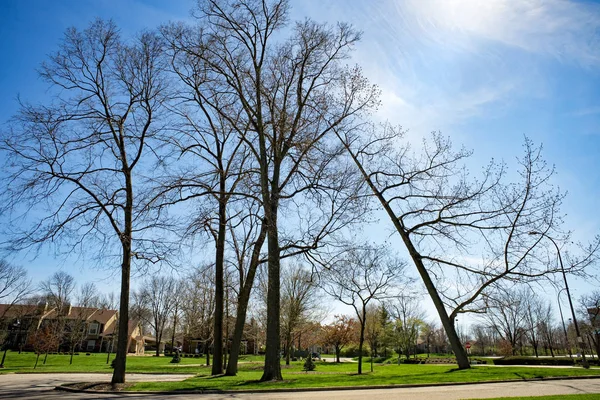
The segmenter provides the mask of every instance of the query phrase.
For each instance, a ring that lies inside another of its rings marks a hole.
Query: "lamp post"
[[[553,238],[542,232],[529,232],[530,235],[540,235],[548,239],[552,242],[556,249],[560,266],[564,281],[565,285],[565,289],[567,294],[575,328],[577,337],[577,341],[582,353],[582,367],[588,369],[589,367],[585,354],[585,350],[583,340],[581,336],[576,317],[569,288],[560,250],[557,244]]]
[[[567,332],[565,323],[562,311],[562,309],[560,301],[560,296],[561,292],[565,290],[565,288],[562,288],[558,293],[557,298],[562,324],[565,337],[565,340],[570,358],[572,355]]]

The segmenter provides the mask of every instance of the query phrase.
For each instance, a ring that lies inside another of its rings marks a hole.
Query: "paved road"
[[[209,394],[205,395],[191,394],[169,395],[168,400],[189,400],[193,399],[212,400],[238,399],[245,400],[288,400],[292,399],[339,400],[363,400],[367,398],[373,400],[407,399],[414,400],[452,400],[509,396],[531,396],[588,393],[597,393],[600,400],[600,378],[592,379],[502,383],[414,388],[338,391],[270,393]],[[108,381],[111,376],[102,374],[13,374],[9,375],[0,375],[0,399],[59,399],[63,400],[80,399],[109,399],[116,398],[139,399],[164,399],[165,395],[130,394],[126,395],[94,394],[71,393],[53,390],[54,386],[62,383],[82,381]],[[127,381],[154,380],[177,380],[186,379],[186,375],[142,375],[130,374]]]

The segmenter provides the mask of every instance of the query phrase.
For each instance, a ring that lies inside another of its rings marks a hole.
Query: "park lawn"
[[[316,371],[303,373],[300,361],[282,369],[284,382],[258,382],[262,374],[262,364],[241,364],[238,376],[232,377],[223,376],[211,377],[208,370],[199,373],[199,375],[179,382],[141,382],[133,385],[126,390],[141,391],[219,390],[241,390],[334,387],[339,386],[370,386],[470,382],[477,382],[495,380],[520,380],[538,378],[592,375],[600,375],[600,369],[596,368],[588,370],[577,368],[490,367],[486,366],[477,366],[467,370],[458,370],[455,366],[441,365],[376,365],[372,374],[368,364],[364,364],[363,375],[356,375],[357,363],[317,363]]]
[[[600,399],[600,393],[598,394],[582,394],[560,395],[539,396],[523,397],[509,397],[493,398],[489,398],[485,399],[486,400],[596,400]],[[470,400],[484,400],[484,399],[467,399]]]
[[[92,353],[88,355],[81,353],[73,356],[73,364],[69,366],[70,355],[63,355],[49,354],[45,366],[43,363],[44,355],[41,355],[36,369],[34,369],[36,354],[29,352],[18,353],[9,351],[5,361],[5,368],[0,369],[0,374],[7,373],[46,373],[50,372],[93,373],[112,373],[110,362],[106,363],[107,353]],[[205,358],[183,358],[180,364],[170,364],[171,357],[133,356],[128,356],[127,361],[127,373],[165,373],[182,374],[210,373],[210,369],[203,365]],[[115,359],[112,353],[110,359]]]

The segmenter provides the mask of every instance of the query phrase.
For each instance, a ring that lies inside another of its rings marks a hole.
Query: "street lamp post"
[[[567,279],[564,267],[560,250],[557,244],[553,238],[542,232],[530,232],[529,235],[540,235],[548,239],[552,242],[556,249],[560,266],[564,281],[565,285],[565,289],[567,294],[575,328],[577,337],[577,341],[582,353],[582,364],[583,368],[590,368],[585,355],[585,350],[583,340],[581,336],[576,317],[569,288]]]
[[[569,343],[567,331],[563,315],[560,300],[560,295],[565,289],[566,288],[562,288],[558,293],[557,298],[558,305],[562,323],[565,339],[565,344],[566,342],[568,352],[570,357],[572,357],[571,349]]]

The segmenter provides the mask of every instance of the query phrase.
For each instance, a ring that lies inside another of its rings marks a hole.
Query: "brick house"
[[[73,344],[76,351],[95,352],[100,352],[109,350],[114,342],[113,338],[118,319],[118,312],[113,310],[85,307],[68,306],[62,311],[49,307],[47,303],[41,303],[37,305],[15,304],[0,304],[0,338],[4,337],[5,343],[12,349],[32,350],[34,347],[35,333],[43,329],[49,330],[49,326],[61,336],[57,338],[57,351],[68,351]],[[128,329],[129,333],[129,351],[138,354],[143,352],[143,338],[140,326],[136,321],[130,321]]]

